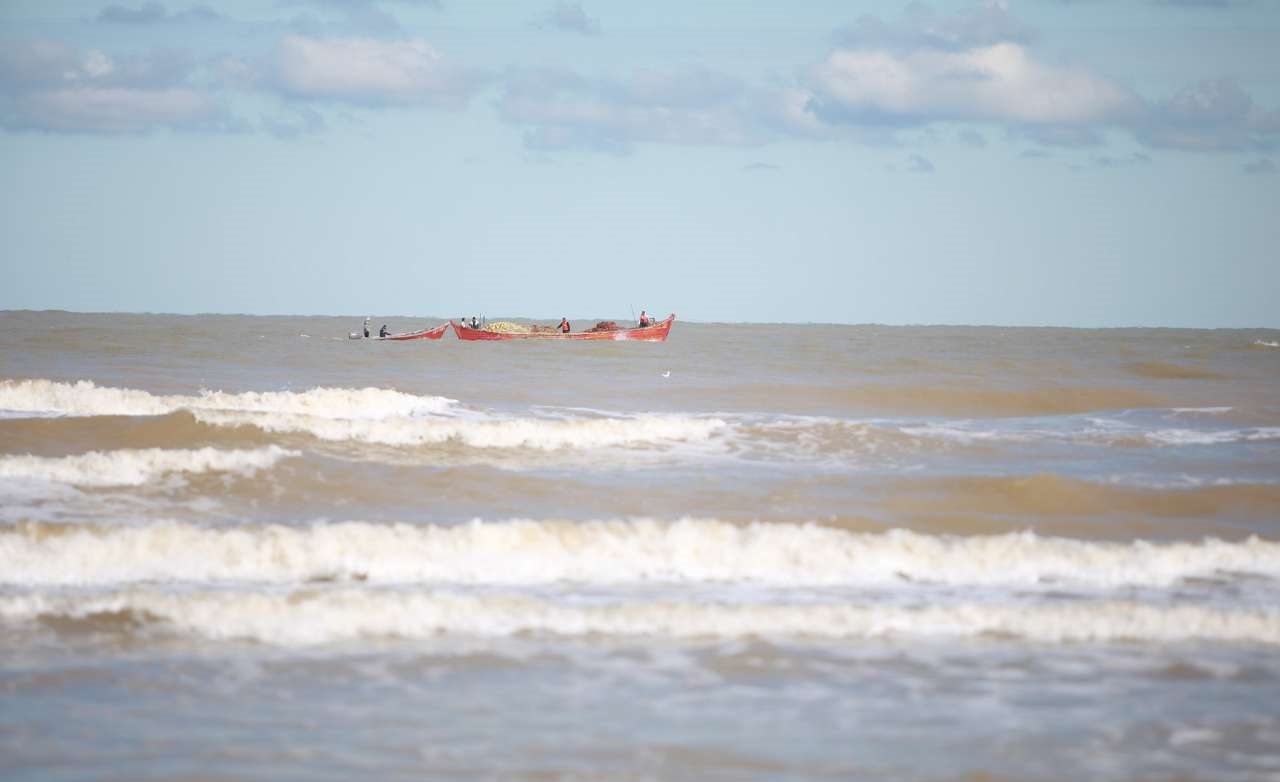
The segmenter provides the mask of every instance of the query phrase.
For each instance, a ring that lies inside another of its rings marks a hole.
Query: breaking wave
[[[36,379],[0,381],[0,410],[78,416],[120,415],[127,416],[163,415],[180,410],[229,412],[233,411],[298,415],[324,419],[370,419],[438,413],[449,409],[455,401],[444,397],[415,395],[381,388],[346,389],[342,388],[316,388],[301,392],[290,391],[229,393],[218,391],[204,391],[197,395],[154,395],[143,390],[98,386],[91,381],[69,383]]]
[[[445,634],[499,636],[533,633],[573,637],[592,636],[703,638],[785,637],[789,639],[941,638],[1014,637],[1037,642],[1198,641],[1280,644],[1280,613],[1273,608],[1231,609],[1192,605],[1155,605],[1125,601],[1025,604],[968,603],[917,607],[871,603],[815,603],[783,604],[652,601],[577,604],[524,595],[428,592],[344,587],[261,593],[214,591],[177,594],[133,589],[100,596],[22,595],[0,597],[0,616],[12,621],[90,621],[102,617],[126,630],[158,623],[178,631],[216,640],[242,639],[281,645],[305,645],[384,637],[418,639]]]
[[[247,474],[272,467],[281,459],[299,456],[299,452],[271,445],[262,448],[243,450],[222,450],[209,447],[185,450],[149,449],[125,449],[102,452],[98,451],[62,457],[44,457],[28,455],[0,456],[0,479],[26,479],[93,487],[142,485],[163,475],[173,473],[231,472]]]
[[[328,441],[350,441],[388,445],[434,445],[452,442],[475,448],[528,448],[540,450],[554,450],[564,448],[594,448],[671,441],[703,440],[726,425],[722,420],[677,416],[642,415],[628,418],[605,418],[553,419],[523,418],[476,420],[443,417],[378,420],[344,420],[285,414],[227,413],[219,411],[195,411],[196,420],[212,425],[227,426],[251,425],[272,433],[292,432],[303,433]]]
[[[398,446],[431,445],[456,443],[475,448],[527,448],[539,450],[610,447],[671,441],[702,441],[727,425],[721,419],[678,415],[651,415],[562,418],[505,417],[461,414],[454,400],[437,396],[421,396],[385,389],[316,388],[303,392],[249,392],[237,394],[207,391],[195,396],[160,396],[139,390],[95,386],[92,382],[63,383],[45,380],[0,381],[0,410],[38,415],[103,416],[155,416],[188,410],[200,424],[225,427],[252,426],[269,433],[300,433],[328,441],[347,441]]]
[[[1039,536],[1029,532],[967,537],[939,536],[896,530],[880,533],[860,533],[808,524],[733,524],[719,521],[685,519],[673,522],[648,520],[475,522],[454,526],[338,522],[306,526],[262,525],[214,528],[176,522],[137,526],[63,525],[31,522],[0,528],[0,583],[18,586],[90,586],[144,582],[226,582],[291,583],[326,580],[378,583],[545,584],[564,582],[589,584],[739,582],[779,586],[874,586],[921,582],[962,586],[1077,587],[1165,586],[1188,580],[1235,573],[1280,580],[1280,544],[1252,538],[1242,542],[1108,543]]]

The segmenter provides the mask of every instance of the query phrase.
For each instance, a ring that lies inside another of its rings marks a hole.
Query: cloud
[[[1224,9],[1234,7],[1238,7],[1247,4],[1244,0],[1152,0],[1153,5],[1174,7],[1193,8],[1203,8]]]
[[[280,42],[271,61],[267,85],[293,98],[331,100],[371,106],[388,105],[426,105],[449,108],[461,108],[483,84],[485,77],[480,72],[452,64],[422,39],[390,40],[358,37],[338,38],[317,38],[291,34]]]
[[[509,122],[530,126],[524,135],[527,147],[542,150],[584,148],[613,153],[623,153],[636,143],[654,142],[681,145],[749,145],[763,142],[768,135],[750,110],[747,89],[740,81],[703,67],[639,70],[624,80],[589,80],[571,71],[522,69],[509,74],[498,105],[501,116]]]
[[[1134,97],[1125,90],[1084,70],[1043,65],[1023,46],[1007,41],[958,51],[927,49],[908,52],[839,49],[810,71],[808,82],[814,94],[809,110],[828,123],[914,125],[941,120],[986,121],[1036,125],[1078,125],[1118,118],[1134,109]]]
[[[1151,157],[1141,152],[1136,152],[1126,156],[1113,156],[1103,155],[1095,156],[1092,162],[1097,166],[1101,168],[1121,168],[1147,165],[1151,163]]]
[[[0,122],[8,129],[70,132],[125,133],[146,131],[159,128],[224,131],[241,129],[226,109],[205,90],[195,86],[196,65],[186,53],[175,51],[156,51],[144,56],[118,57],[96,49],[80,51],[59,42],[29,40],[0,51]]]
[[[117,5],[110,5],[103,8],[98,17],[98,21],[103,22],[134,24],[140,24],[151,23],[164,20],[168,14],[165,7],[159,3],[149,2],[135,9]]]
[[[1209,80],[1183,89],[1169,99],[1153,105],[1134,129],[1141,142],[1153,147],[1203,151],[1232,151],[1269,148],[1280,131],[1280,110],[1265,111],[1232,79]]]
[[[1035,32],[1013,16],[1003,2],[987,2],[978,7],[946,16],[921,5],[910,6],[900,21],[892,24],[867,15],[836,36],[836,46],[825,58],[807,69],[775,113],[780,127],[797,136],[833,138],[835,129],[879,130],[889,134],[942,122],[997,124],[1039,146],[1102,147],[1113,131],[1127,131],[1140,143],[1151,148],[1208,151],[1272,149],[1280,132],[1280,111],[1259,108],[1240,85],[1227,78],[1186,87],[1163,102],[1146,100],[1122,85],[1082,67],[1047,61],[1034,50]]]
[[[136,8],[112,4],[103,8],[97,18],[98,22],[120,24],[153,24],[165,22],[207,22],[225,19],[222,15],[205,5],[200,5],[172,14],[168,12],[164,5],[156,2],[147,2]]]
[[[1048,125],[1022,125],[1011,128],[1011,135],[1022,138],[1039,145],[1061,147],[1078,148],[1102,146],[1106,140],[1100,127],[1081,125]]]
[[[10,126],[18,128],[66,131],[109,132],[133,132],[149,130],[157,127],[214,129],[221,123],[223,112],[207,96],[188,88],[147,89],[85,86],[41,91],[24,96],[16,102],[16,117]]]
[[[402,27],[396,16],[383,7],[392,4],[381,0],[277,0],[277,4],[323,9],[338,14],[337,20],[324,20],[306,12],[292,20],[291,26],[294,31],[304,35],[319,37],[326,34],[347,35],[357,34],[370,35],[388,35],[402,33]],[[440,0],[398,0],[399,5],[414,5],[439,10],[441,6]]]
[[[911,154],[908,158],[905,170],[912,173],[932,173],[936,170],[934,164],[929,160],[917,154]]]
[[[326,129],[327,124],[321,114],[308,106],[300,104],[291,104],[282,112],[265,116],[261,120],[259,124],[260,129],[279,139],[290,140],[317,134]]]
[[[586,35],[598,35],[601,30],[598,19],[587,16],[581,5],[577,3],[566,3],[562,2],[538,20],[535,25],[539,27],[546,27]]]
[[[1030,43],[1036,36],[1032,29],[1013,15],[1004,3],[988,2],[971,9],[963,10],[951,16],[940,15],[927,6],[916,2],[906,8],[902,23],[895,26],[867,14],[852,25],[838,32],[835,39],[842,49],[884,49],[907,51],[924,48],[948,51],[961,51],[1005,42]]]
[[[1252,175],[1271,175],[1276,173],[1277,167],[1270,159],[1264,158],[1260,158],[1252,162],[1245,164],[1242,168],[1244,173]]]

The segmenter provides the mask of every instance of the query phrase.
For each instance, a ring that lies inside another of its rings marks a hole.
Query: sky
[[[1047,0],[913,3],[713,0],[463,2],[459,0],[259,0],[252,2],[59,2],[0,1],[0,309],[198,313],[466,315],[626,319],[641,309],[694,321],[1280,328],[1280,0]]]

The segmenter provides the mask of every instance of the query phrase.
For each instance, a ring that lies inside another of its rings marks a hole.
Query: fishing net
[[[532,331],[531,327],[526,325],[503,321],[494,321],[489,323],[485,326],[485,330],[492,332],[503,333],[529,333]]]

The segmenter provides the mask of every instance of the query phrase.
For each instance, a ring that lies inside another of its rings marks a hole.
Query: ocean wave
[[[326,441],[350,441],[389,445],[409,446],[454,443],[475,448],[527,448],[541,450],[569,448],[595,448],[675,441],[705,440],[726,424],[720,419],[679,416],[642,415],[631,417],[561,419],[523,418],[494,418],[481,420],[445,417],[380,420],[344,420],[287,414],[233,413],[199,410],[193,413],[199,422],[219,426],[251,425],[270,433],[304,433]]]
[[[590,584],[736,582],[781,586],[873,586],[923,582],[960,586],[1083,587],[1166,586],[1191,578],[1211,578],[1227,572],[1280,580],[1280,544],[1254,538],[1241,542],[1107,543],[1038,536],[1029,532],[967,537],[937,536],[901,530],[865,534],[809,524],[734,524],[712,520],[684,519],[672,522],[651,520],[474,522],[453,526],[336,522],[305,526],[263,525],[212,528],[172,521],[142,526],[63,525],[31,522],[0,528],[0,583],[18,586],[89,586],[143,582],[226,582],[293,583],[321,580],[356,580],[374,583],[536,584],[565,582]]]
[[[1200,430],[1173,428],[1161,429],[1145,433],[1144,437],[1152,442],[1163,445],[1212,445],[1239,442],[1248,442],[1280,439],[1280,427],[1255,427],[1239,429],[1217,430]]]
[[[902,425],[899,429],[904,435],[959,444],[1061,442],[1078,444],[1135,447],[1202,445],[1214,445],[1280,439],[1280,427],[1205,428],[1195,429],[1182,427],[1140,426],[1111,419],[1092,418],[1069,427],[1060,425],[1053,427],[1031,421],[1003,427],[994,427],[984,422],[963,420]],[[1232,409],[1227,408],[1174,408],[1169,411],[1176,416],[1217,415]]]
[[[0,479],[34,480],[90,487],[123,486],[139,486],[166,474],[177,473],[232,472],[247,474],[272,467],[283,458],[300,456],[299,452],[271,445],[262,448],[239,450],[222,450],[209,447],[197,449],[127,449],[108,451],[97,451],[61,457],[44,457],[28,455],[0,456]]]
[[[440,396],[422,396],[372,387],[357,389],[319,387],[299,392],[286,391],[230,393],[219,391],[203,391],[197,395],[154,395],[144,390],[99,386],[89,380],[70,383],[35,379],[0,381],[0,410],[44,414],[53,413],[74,416],[99,416],[103,415],[144,416],[162,415],[181,410],[209,412],[246,412],[305,416],[320,419],[365,420],[439,413],[449,410],[456,401]]]
[[[1280,342],[1276,341],[1269,341],[1258,339],[1252,343],[1253,346],[1267,348],[1280,348]]]
[[[570,637],[582,636],[734,639],[754,637],[784,637],[788,639],[950,638],[1011,637],[1042,643],[1135,641],[1160,643],[1198,641],[1280,644],[1280,613],[1274,609],[1232,609],[1195,605],[1161,605],[1123,601],[1082,601],[1062,603],[972,603],[917,607],[871,603],[737,603],[654,601],[584,604],[514,594],[467,594],[344,587],[277,592],[208,591],[178,593],[137,589],[92,596],[34,594],[0,596],[0,616],[9,621],[87,622],[98,631],[109,625],[122,632],[157,626],[214,640],[247,640],[280,645],[308,645],[372,638],[424,639],[440,635],[501,636],[531,633]]]
[[[436,445],[454,443],[474,448],[585,449],[678,441],[703,441],[727,425],[722,419],[682,415],[630,415],[563,417],[510,417],[457,409],[455,400],[437,396],[421,396],[385,389],[316,388],[302,392],[248,392],[237,394],[207,391],[195,396],[157,396],[145,391],[97,386],[91,382],[62,383],[45,380],[0,381],[0,409],[40,415],[101,416],[107,415],[156,416],[186,410],[201,424],[223,427],[252,426],[269,433],[300,433],[328,441],[346,441],[397,446]]]

